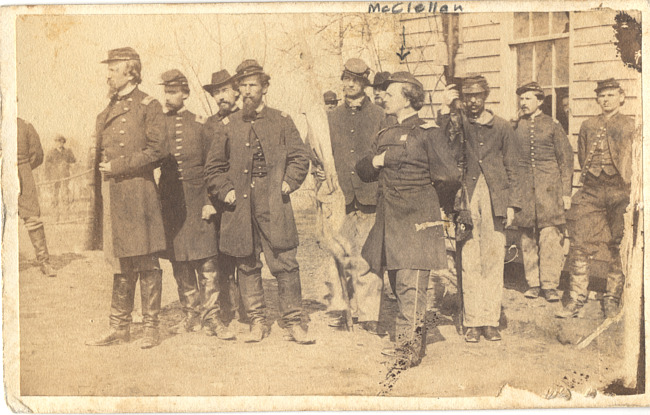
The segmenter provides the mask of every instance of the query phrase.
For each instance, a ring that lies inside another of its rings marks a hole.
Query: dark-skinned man
[[[167,244],[166,255],[171,262],[181,304],[186,315],[176,329],[192,333],[199,326],[206,328],[209,333],[223,340],[230,340],[236,337],[221,320],[219,298],[221,286],[217,266],[217,233],[214,222],[217,212],[208,197],[204,174],[205,158],[210,144],[201,133],[206,119],[190,112],[183,104],[189,96],[190,91],[187,79],[180,71],[173,69],[161,74],[165,95],[166,150],[169,154],[163,159],[159,184]]]
[[[504,228],[512,225],[515,212],[520,206],[515,175],[518,159],[514,132],[509,123],[485,108],[485,103],[490,91],[486,79],[482,76],[474,76],[463,79],[461,99],[467,116],[465,132],[466,147],[461,146],[460,137],[455,137],[451,144],[455,151],[457,160],[466,159],[466,170],[463,183],[468,192],[469,208],[472,224],[472,234],[462,245],[462,270],[463,324],[467,328],[464,339],[468,342],[478,342],[482,334],[487,341],[502,340],[498,329],[501,312],[506,237]],[[460,94],[453,84],[445,89],[444,103],[447,108]],[[448,117],[442,117],[441,128],[447,130]]]
[[[237,67],[236,77],[242,99],[242,110],[222,120],[223,128],[219,129],[210,149],[205,167],[210,195],[227,205],[222,214],[219,245],[224,260],[231,261],[237,267],[242,300],[251,324],[248,342],[260,342],[270,333],[266,320],[266,306],[262,282],[260,253],[264,253],[266,263],[271,273],[277,280],[280,311],[280,326],[286,329],[288,338],[302,344],[314,343],[314,339],[301,325],[303,311],[299,265],[296,259],[298,236],[289,194],[298,189],[306,177],[309,167],[309,152],[291,118],[286,113],[267,107],[263,100],[269,86],[269,77],[255,60],[247,59]]]
[[[98,339],[85,344],[93,346],[105,346],[129,341],[135,290],[139,278],[140,282],[144,331],[141,347],[147,349],[159,344],[159,314],[161,306],[162,272],[157,255],[167,247],[161,212],[161,205],[153,172],[164,155],[165,128],[164,117],[160,103],[140,90],[137,85],[141,82],[141,64],[139,56],[131,47],[109,50],[108,59],[102,62],[108,65],[108,81],[111,99],[106,109],[98,115],[96,128],[98,141],[97,150],[101,152],[97,167],[102,174],[103,225],[104,251],[114,273],[109,332]]]

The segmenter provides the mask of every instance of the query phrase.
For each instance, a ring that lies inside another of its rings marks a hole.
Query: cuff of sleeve
[[[290,186],[291,192],[293,192],[297,190],[300,186],[299,182],[291,178],[285,176],[283,180]]]

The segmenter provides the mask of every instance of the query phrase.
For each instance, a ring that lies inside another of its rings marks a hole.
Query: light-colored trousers
[[[501,218],[494,217],[489,190],[485,178],[482,174],[478,179],[474,192],[470,201],[470,211],[473,224],[472,237],[465,242],[462,248],[462,281],[464,316],[464,326],[469,327],[498,326],[500,317],[503,287],[505,248],[506,238]]]
[[[538,230],[534,228],[521,228],[521,244],[525,274],[526,279],[529,287],[540,287],[545,290],[550,289],[557,289],[560,279],[560,275],[564,265],[564,249],[562,243],[562,235],[559,229],[555,226],[549,226]]]
[[[332,298],[330,310],[342,309],[342,295],[340,273],[344,273],[345,278],[351,281],[351,289],[349,295],[352,315],[360,321],[378,321],[383,284],[383,278],[370,271],[370,267],[361,255],[361,251],[375,220],[375,214],[364,213],[359,211],[354,211],[346,214],[345,198],[340,189],[330,193],[326,185],[322,184],[318,189],[316,194],[318,217],[318,226],[320,230],[321,244],[332,256],[326,266],[326,275]]]

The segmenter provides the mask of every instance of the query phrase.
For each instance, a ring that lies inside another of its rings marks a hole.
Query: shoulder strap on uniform
[[[207,118],[199,114],[196,114],[195,120],[196,122],[201,124],[205,124],[207,120]]]
[[[146,96],[146,97],[142,99],[141,103],[144,105],[148,105],[155,100],[155,98],[151,96]]]

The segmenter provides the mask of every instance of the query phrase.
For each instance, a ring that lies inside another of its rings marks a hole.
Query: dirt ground
[[[544,396],[566,398],[571,390],[582,394],[611,393],[622,355],[622,325],[611,327],[583,351],[559,342],[574,341],[591,333],[603,320],[599,301],[592,300],[586,306],[585,317],[564,322],[552,316],[561,305],[547,303],[544,299],[526,300],[522,294],[526,287],[521,265],[509,264],[506,268],[501,342],[468,344],[457,334],[453,319],[456,312],[456,291],[452,279],[441,278],[437,298],[428,314],[428,348],[421,365],[386,378],[392,363],[380,353],[393,336],[396,302],[385,295],[380,325],[391,335],[381,338],[359,330],[353,332],[337,331],[327,325],[327,291],[321,269],[327,254],[318,247],[314,233],[315,213],[304,203],[296,209],[301,242],[299,253],[304,303],[317,344],[305,346],[283,340],[283,330],[274,322],[270,337],[258,344],[220,341],[201,332],[172,334],[169,328],[182,317],[170,264],[163,260],[163,310],[161,316],[162,344],[150,350],[140,350],[138,343],[143,331],[140,324],[132,325],[132,340],[129,344],[110,347],[86,347],[83,342],[107,330],[113,277],[104,265],[102,252],[84,251],[82,226],[77,223],[48,226],[47,230],[53,265],[59,270],[56,278],[43,277],[36,266],[31,245],[24,229],[20,230],[20,375],[21,395],[134,396],[307,395],[365,395],[443,397],[496,396],[506,384]],[[271,321],[277,320],[277,283],[264,269],[264,285]],[[233,328],[242,336],[248,326],[233,321]]]

